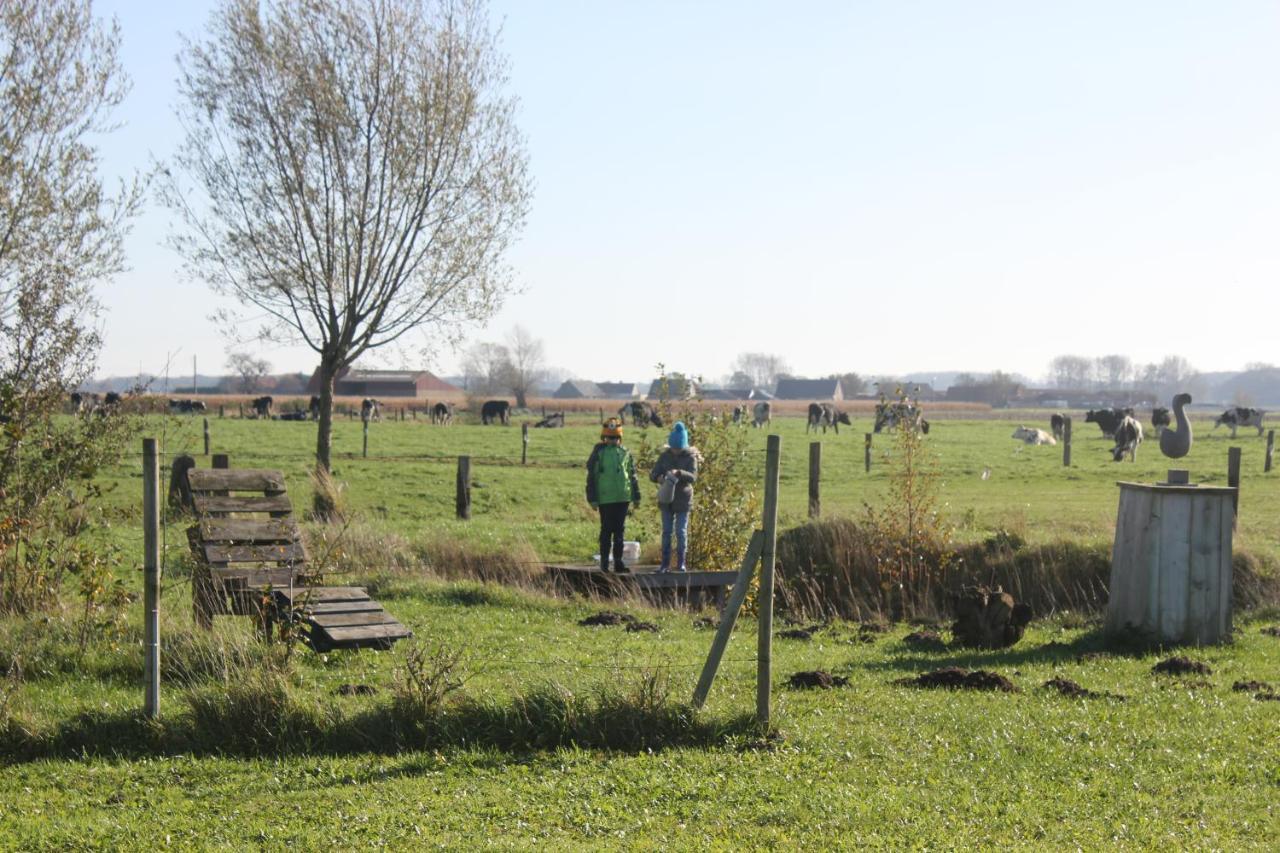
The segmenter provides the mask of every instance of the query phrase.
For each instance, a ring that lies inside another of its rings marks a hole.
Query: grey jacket
[[[700,455],[694,446],[680,449],[665,448],[659,456],[650,474],[650,480],[656,483],[664,477],[668,471],[676,471],[679,479],[670,508],[676,512],[687,512],[691,509],[693,494],[693,484],[696,482]]]

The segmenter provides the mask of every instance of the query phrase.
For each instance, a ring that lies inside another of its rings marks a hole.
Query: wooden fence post
[[[1275,440],[1275,430],[1273,429],[1268,431],[1267,438],[1264,461],[1264,472],[1270,472],[1272,468]]]
[[[243,419],[244,417],[244,412],[243,403],[237,404],[238,410],[238,418]]]
[[[870,473],[872,462],[872,449],[873,433],[866,433],[864,436],[864,468],[867,473]]]
[[[1070,467],[1071,463],[1072,421],[1071,416],[1064,416],[1063,433],[1063,467]]]
[[[781,436],[772,433],[767,440],[766,474],[763,519],[764,537],[758,601],[757,700],[757,722],[764,727],[771,723],[771,654],[774,578],[774,564],[776,559],[777,523]]]
[[[368,445],[369,425],[369,421],[364,419],[362,431],[363,436],[362,449],[362,457],[367,458]]]
[[[821,514],[820,484],[821,470],[822,442],[811,442],[809,448],[808,512],[810,518],[819,518]]]
[[[470,520],[471,503],[470,486],[470,456],[459,456],[458,461],[456,485],[456,513],[458,518],[464,520]]]
[[[203,428],[204,456],[210,456],[210,431],[208,418],[207,417],[203,419]]]
[[[522,443],[521,464],[524,465],[527,463],[527,453],[529,441],[529,426],[527,422],[522,423]]]
[[[763,530],[756,530],[752,536],[738,574],[734,582],[729,601],[721,615],[719,625],[705,664],[694,692],[692,703],[695,708],[701,708],[705,702],[742,605],[750,587],[750,581],[763,549],[764,534]]]
[[[157,443],[155,438],[144,438],[143,443],[143,512],[144,534],[144,610],[145,668],[144,714],[153,720],[159,717],[160,663],[159,610],[159,530],[160,526],[159,505],[159,473]]]
[[[218,410],[218,415],[219,419],[223,419],[225,415],[224,414],[224,405],[219,403]]]
[[[1242,450],[1240,447],[1230,447],[1228,453],[1228,486],[1237,490],[1233,498],[1233,508],[1235,512],[1236,522],[1238,523],[1239,492]]]
[[[230,467],[229,462],[229,454],[213,454],[211,464],[214,469],[227,469]]]
[[[603,426],[605,422],[603,408],[600,408],[599,412],[600,424]]]

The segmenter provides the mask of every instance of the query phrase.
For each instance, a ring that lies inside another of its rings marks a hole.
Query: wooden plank
[[[342,627],[329,629],[317,628],[327,639],[336,644],[367,640],[398,639],[412,637],[412,632],[400,623],[383,625]]]
[[[1217,563],[1216,552],[1219,536],[1216,526],[1221,516],[1217,498],[1207,495],[1192,497],[1190,540],[1190,556],[1187,609],[1187,638],[1198,643],[1213,642],[1217,632],[1216,619],[1217,592],[1215,586],[1217,578]]]
[[[383,609],[375,611],[356,613],[336,613],[312,615],[306,620],[315,625],[328,629],[343,627],[391,624],[401,624]]]
[[[296,569],[301,569],[306,560],[306,554],[301,542],[231,545],[216,543],[205,543],[203,549],[206,561],[211,564],[228,563],[238,563],[285,562],[293,564]]]
[[[719,626],[693,695],[692,705],[699,710],[704,704],[715,677],[738,615],[750,585],[750,580],[759,561],[764,544],[764,530],[756,530],[749,543],[734,585],[727,608],[722,612]]]
[[[336,613],[348,613],[382,611],[384,606],[373,600],[365,600],[363,601],[352,601],[330,602],[303,605],[302,609],[305,614],[312,616]]]
[[[206,469],[192,468],[188,475],[192,491],[234,491],[285,492],[285,482],[283,473],[277,470],[261,469]]]
[[[198,514],[242,512],[278,513],[292,513],[292,506],[288,495],[262,496],[220,496],[196,494],[193,499]]]
[[[288,586],[292,582],[294,575],[293,570],[286,568],[271,568],[249,569],[237,567],[212,566],[210,570],[211,575],[215,582],[225,585],[241,578],[247,586],[257,588]]]
[[[311,587],[300,586],[290,589],[283,588],[275,590],[276,596],[285,603],[295,604],[310,603],[327,603],[347,601],[369,601],[370,599],[365,589],[357,587]]]
[[[1232,541],[1236,518],[1234,501],[1221,500],[1220,505],[1221,519],[1219,523],[1220,530],[1218,580],[1218,595],[1217,608],[1219,639],[1224,642],[1230,638],[1232,631],[1232,603],[1233,584]]]
[[[1192,518],[1192,501],[1188,495],[1165,495],[1162,499],[1160,545],[1160,561],[1159,628],[1161,637],[1168,642],[1179,642],[1185,640],[1190,560],[1190,544],[1188,540]]]
[[[199,536],[205,543],[216,542],[236,542],[260,544],[270,542],[279,542],[300,541],[301,533],[295,520],[291,518],[269,519],[223,518],[204,518],[199,523]]]

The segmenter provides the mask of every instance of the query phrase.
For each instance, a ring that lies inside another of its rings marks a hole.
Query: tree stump
[[[957,619],[951,628],[955,642],[961,646],[992,649],[1012,646],[1022,638],[1025,627],[1031,620],[1032,612],[1029,606],[1016,603],[1013,597],[998,586],[994,589],[980,586],[964,588],[960,594],[952,598]]]

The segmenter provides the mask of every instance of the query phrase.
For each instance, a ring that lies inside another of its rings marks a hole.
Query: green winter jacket
[[[608,445],[602,442],[596,445],[587,461],[587,474],[586,495],[588,502],[594,506],[602,504],[639,502],[640,492],[635,470],[635,462],[629,451],[621,445]]]

